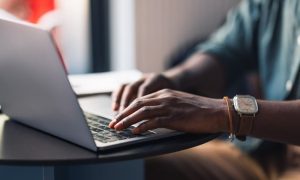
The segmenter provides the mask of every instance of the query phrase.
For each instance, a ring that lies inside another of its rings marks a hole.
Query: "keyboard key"
[[[95,140],[97,140],[103,143],[114,142],[114,141],[123,140],[130,138],[132,138],[142,136],[147,136],[155,133],[153,133],[149,131],[144,133],[140,135],[135,135],[131,132],[133,128],[134,127],[129,127],[129,128],[123,131],[117,131],[108,127],[108,125],[110,121],[107,119],[97,116],[87,113],[85,113],[88,125]]]

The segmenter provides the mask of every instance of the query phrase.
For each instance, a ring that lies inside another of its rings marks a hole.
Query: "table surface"
[[[143,143],[108,151],[103,151],[96,153],[78,146],[37,130],[8,119],[9,118],[0,114],[0,164],[25,165],[54,165],[73,164],[96,163],[101,163],[135,159],[148,157],[178,151],[196,146],[207,142],[217,137],[219,134],[198,134],[200,135],[185,134],[178,136],[165,139],[148,142]],[[100,108],[103,115],[109,115],[113,114],[110,107],[111,101],[110,97],[106,95],[97,95],[93,96],[83,97],[79,98],[79,102],[85,111],[96,114],[98,113]]]
[[[23,125],[11,120],[6,117],[1,115],[0,118],[0,165],[40,165],[49,166],[73,164],[82,164],[97,163],[112,162],[142,158],[169,153],[193,147],[207,142],[217,137],[219,134],[200,134],[198,135],[186,134],[175,137],[139,144],[108,151],[96,153],[88,150],[55,137]]]

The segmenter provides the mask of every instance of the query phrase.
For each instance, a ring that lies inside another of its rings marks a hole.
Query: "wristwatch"
[[[258,105],[256,100],[253,96],[247,95],[236,95],[233,99],[233,103],[234,109],[238,115],[239,119],[238,124],[236,130],[236,134],[239,135],[247,135],[251,133],[253,126],[253,122],[255,118],[255,116],[258,112]]]

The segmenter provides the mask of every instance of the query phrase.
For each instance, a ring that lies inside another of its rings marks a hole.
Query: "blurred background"
[[[163,70],[166,62],[176,54],[183,47],[205,38],[224,21],[225,15],[229,9],[237,4],[241,0],[74,0],[70,1],[66,0],[0,0],[1,16],[9,17],[11,15],[17,18],[31,22],[48,29],[53,35],[63,57],[66,66],[70,74],[77,74],[93,72],[102,72],[114,70],[119,70],[138,69],[143,72],[159,72]]]

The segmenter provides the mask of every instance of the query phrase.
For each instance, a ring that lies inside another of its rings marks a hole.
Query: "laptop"
[[[109,97],[87,98],[82,99],[80,104],[69,82],[59,54],[49,32],[30,24],[10,21],[0,19],[0,80],[0,104],[4,113],[8,115],[11,119],[55,136],[78,145],[94,151],[101,151],[126,146],[133,144],[165,138],[182,134],[182,132],[174,131],[166,129],[158,129],[144,133],[140,135],[135,135],[131,133],[132,126],[123,131],[118,132],[107,127],[114,114],[108,110],[111,106]],[[106,115],[101,115],[101,108],[106,109],[103,113]]]

